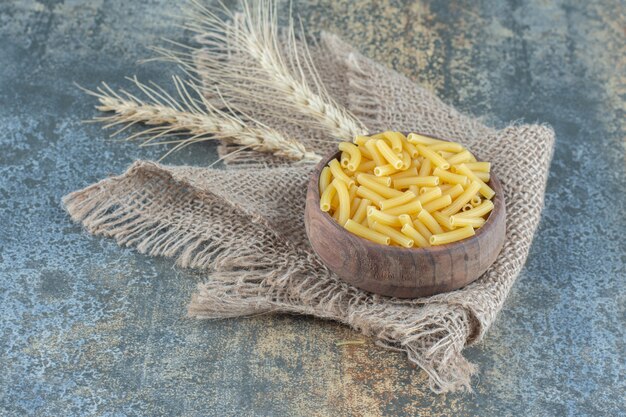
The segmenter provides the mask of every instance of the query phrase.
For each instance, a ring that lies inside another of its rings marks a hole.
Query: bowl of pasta
[[[480,277],[496,259],[504,243],[506,224],[506,212],[501,184],[493,173],[489,162],[480,161],[467,149],[459,143],[419,133],[388,132],[368,136],[357,136],[352,143],[341,142],[338,150],[322,160],[314,170],[307,189],[305,216],[306,233],[313,248],[328,268],[344,281],[366,291],[382,295],[403,298],[416,298],[454,290],[463,287]]]

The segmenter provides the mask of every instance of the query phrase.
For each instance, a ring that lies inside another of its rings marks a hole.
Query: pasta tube
[[[325,190],[322,194],[320,200],[320,209],[324,212],[328,212],[331,208],[331,204],[332,200],[336,193],[336,190],[332,182]]]
[[[465,191],[454,200],[451,205],[442,210],[441,212],[446,215],[449,216],[454,214],[461,210],[463,206],[471,200],[473,196],[477,194],[480,189],[481,185],[478,181],[472,181]]]
[[[362,159],[362,161],[358,167],[357,166],[357,171],[364,172],[373,171],[376,166],[376,165],[375,161],[365,161],[365,163]]]
[[[404,224],[401,229],[402,233],[413,240],[416,246],[421,247],[426,247],[430,246],[429,241],[423,236],[410,224]]]
[[[412,144],[417,145],[432,145],[444,142],[446,141],[439,140],[434,138],[428,137],[414,133],[410,133],[407,137],[407,141]]]
[[[383,212],[391,215],[412,214],[417,213],[422,210],[422,205],[417,199],[406,204],[388,209]]]
[[[363,198],[360,202],[355,212],[352,217],[353,220],[358,223],[362,223],[363,221],[366,217],[367,213],[367,209],[371,204],[372,202],[366,198]]]
[[[395,173],[399,171],[395,167],[390,164],[386,164],[381,166],[376,166],[374,169],[374,174],[377,176],[387,176]]]
[[[434,234],[430,237],[429,241],[431,245],[441,245],[458,241],[475,235],[474,227],[469,226],[464,227],[447,232],[438,234]]]
[[[430,175],[432,168],[432,162],[428,159],[424,159],[421,164],[420,168],[419,169],[419,176],[421,177],[425,177]]]
[[[446,160],[440,155],[436,152],[430,149],[423,145],[417,145],[418,150],[422,156],[431,161],[433,165],[442,169],[446,170],[450,168],[450,163]]]
[[[490,174],[485,172],[472,172],[480,179],[484,182],[488,182],[490,179]]]
[[[403,165],[402,159],[398,157],[398,156],[389,146],[385,141],[381,139],[376,141],[376,147],[385,160],[396,169],[401,169]]]
[[[491,164],[490,162],[465,162],[466,167],[476,173],[477,172],[484,172],[488,173],[490,172]]]
[[[419,155],[419,152],[416,147],[405,139],[403,141],[403,145],[404,149],[408,152],[411,158],[414,159]]]
[[[397,244],[406,248],[410,248],[414,246],[414,241],[410,238],[399,232],[395,229],[386,225],[382,224],[378,222],[374,222],[372,227],[376,231],[390,237],[391,241]]]
[[[367,199],[379,207],[385,198],[372,190],[366,187],[362,186],[358,186],[356,195],[364,199]]]
[[[394,187],[398,189],[403,188],[407,188],[411,185],[416,185],[422,187],[434,187],[439,185],[439,177],[435,176],[427,176],[425,177],[408,177],[397,179],[393,181]]]
[[[397,216],[394,216],[387,213],[382,212],[375,208],[371,206],[367,208],[367,216],[371,218],[372,221],[381,223],[387,225],[391,226],[400,227],[401,224]]]
[[[452,184],[460,184],[461,186],[465,186],[469,183],[468,177],[464,175],[454,174],[448,171],[444,171],[438,167],[433,170],[432,175],[439,177],[443,181]]]
[[[371,159],[375,161],[377,166],[381,166],[386,164],[386,161],[381,154],[376,146],[377,139],[370,139],[365,143],[365,147],[369,152],[371,155]]]
[[[388,199],[402,195],[402,191],[387,187],[372,180],[363,173],[359,173],[357,176],[357,181],[362,185],[366,186],[380,195]]]
[[[462,194],[464,190],[462,186],[458,184],[444,191],[442,191],[442,195],[449,195],[453,199]]]
[[[413,225],[416,230],[423,236],[427,239],[429,239],[432,234],[432,232],[418,219],[414,219],[413,221]]]
[[[387,210],[394,207],[400,206],[413,200],[417,197],[413,192],[407,191],[400,196],[382,201],[381,204],[381,210]]]
[[[377,176],[370,174],[362,174],[374,181],[385,186],[390,187],[392,183],[392,181],[391,177],[387,176]]]
[[[399,132],[387,131],[382,134],[383,138],[388,139],[391,149],[396,153],[401,153],[403,148],[403,140],[405,139],[404,135]]]
[[[403,150],[400,155],[402,155],[402,165],[401,169],[406,170],[409,168],[410,168],[411,162],[411,158],[408,152],[404,150]]]
[[[423,205],[423,209],[431,213],[446,207],[451,204],[452,200],[452,198],[448,195],[443,196],[442,194],[442,196]]]
[[[362,200],[358,197],[354,197],[353,199],[351,196],[350,213],[350,218],[354,218],[354,216]]]
[[[451,230],[454,228],[451,224],[450,220],[450,216],[443,215],[441,212],[437,211],[432,213],[431,213],[433,217],[441,226],[447,230]]]
[[[319,188],[320,194],[324,194],[323,193],[331,182],[332,178],[332,175],[329,167],[325,166],[322,170],[320,174],[319,184]]]
[[[433,216],[425,210],[421,210],[417,216],[420,221],[434,234],[444,233],[445,232]]]
[[[356,182],[348,176],[343,170],[340,165],[339,160],[334,159],[329,162],[329,166],[332,174],[335,179],[339,179],[343,181],[348,186],[350,186]]]
[[[338,149],[348,154],[349,157],[346,166],[348,170],[353,172],[355,172],[361,161],[361,153],[358,147],[351,143],[347,142],[342,142],[338,144]]]
[[[442,151],[452,153],[456,153],[461,152],[465,149],[461,144],[453,142],[441,142],[443,143],[431,144],[433,145],[428,145],[428,148],[434,151]]]
[[[407,177],[418,176],[417,168],[415,167],[411,167],[407,169],[391,175],[391,179],[394,180]]]
[[[339,224],[343,226],[350,217],[350,198],[348,189],[346,185],[341,179],[335,178],[332,183],[331,183],[336,190],[339,199],[338,216],[338,220]]]
[[[346,223],[344,226],[345,229],[354,234],[358,236],[371,241],[377,243],[384,245],[390,245],[391,241],[390,237],[364,226],[350,219]]]
[[[418,197],[418,201],[420,201],[420,203],[425,204],[433,200],[442,196],[442,193],[440,188],[437,187],[432,190],[426,192]]]
[[[481,217],[487,214],[493,210],[494,206],[493,202],[489,200],[484,200],[480,205],[468,211],[461,213],[457,214],[458,217]]]
[[[479,182],[480,186],[480,191],[479,189],[480,194],[489,199],[490,199],[495,195],[495,191],[474,174],[465,164],[460,164],[453,167],[455,171],[463,175],[467,176],[470,180],[474,181]]]
[[[482,199],[477,195],[471,198],[470,202],[473,207],[476,207],[480,205],[482,201]]]
[[[464,217],[455,215],[450,217],[450,222],[453,227],[457,227],[470,226],[474,228],[478,228],[482,227],[485,223],[485,219],[478,217]]]
[[[446,159],[451,166],[457,164],[463,163],[471,160],[472,156],[469,151],[465,150],[452,156]]]

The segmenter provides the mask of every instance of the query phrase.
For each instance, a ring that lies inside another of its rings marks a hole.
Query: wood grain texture
[[[506,213],[501,186],[493,172],[489,184],[497,193],[493,199],[494,207],[484,226],[476,230],[475,236],[449,244],[424,248],[405,248],[381,245],[364,239],[345,230],[327,213],[320,210],[319,177],[322,169],[330,160],[340,157],[338,152],[324,158],[315,169],[308,184],[305,213],[305,223],[307,235],[313,248],[327,266],[343,280],[361,289],[377,294],[402,298],[413,298],[426,296],[458,289],[478,279],[496,259],[504,243],[506,227]]]

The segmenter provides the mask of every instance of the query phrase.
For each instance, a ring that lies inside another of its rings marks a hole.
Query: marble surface
[[[428,389],[425,375],[409,364],[403,355],[381,350],[369,340],[362,346],[336,347],[335,342],[360,336],[339,324],[309,318],[282,316],[198,322],[185,318],[185,306],[201,274],[174,268],[169,260],[148,258],[109,240],[89,236],[64,213],[59,199],[67,193],[125,169],[135,158],[158,158],[165,150],[112,142],[99,125],[82,123],[95,115],[94,100],[81,92],[73,83],[92,88],[101,80],[120,88],[129,85],[122,77],[135,75],[167,85],[172,68],[162,64],[138,65],[137,60],[151,56],[146,46],[162,44],[162,37],[183,40],[186,34],[174,24],[179,2],[103,0],[1,1],[0,7],[0,416],[141,415],[154,416],[341,415],[537,415],[625,415],[626,197],[624,141],[626,56],[624,2],[615,0],[589,2],[530,0],[437,1],[313,0],[293,3],[310,28],[334,31],[374,58],[393,67],[438,93],[445,101],[498,127],[514,120],[552,124],[558,136],[548,187],[545,212],[528,261],[497,321],[481,344],[467,349],[467,356],[481,367],[472,394],[433,395]],[[166,162],[206,165],[215,159],[214,146],[204,144],[180,152]]]

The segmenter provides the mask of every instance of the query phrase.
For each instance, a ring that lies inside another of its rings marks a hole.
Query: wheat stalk
[[[113,115],[100,117],[93,119],[105,123],[105,128],[122,125],[112,136],[117,135],[131,126],[140,123],[153,127],[129,136],[126,140],[144,137],[143,145],[167,144],[176,144],[165,156],[190,144],[210,140],[221,140],[226,143],[235,144],[251,149],[302,162],[318,162],[321,156],[306,150],[302,144],[297,141],[287,138],[279,132],[251,118],[244,119],[236,114],[243,114],[224,103],[229,112],[221,110],[207,100],[199,91],[197,86],[190,82],[183,82],[179,77],[172,77],[180,100],[174,99],[171,95],[156,85],[152,87],[140,82],[135,78],[130,79],[150,101],[143,100],[123,90],[116,92],[104,83],[96,91],[84,90],[89,94],[97,97],[99,102],[97,109],[104,112],[113,112]],[[163,140],[173,135],[183,134],[188,137],[171,140]]]
[[[279,33],[277,20],[276,3],[271,0],[258,0],[252,5],[246,0],[241,1],[242,13],[233,13],[223,6],[224,19],[193,0],[192,14],[184,27],[195,33],[201,48],[186,47],[176,52],[163,48],[154,48],[166,59],[174,61],[190,73],[196,75],[196,80],[202,83],[203,93],[209,97],[215,96],[215,91],[219,91],[228,102],[236,102],[238,107],[250,113],[259,112],[274,119],[285,119],[290,122],[303,123],[300,119],[294,121],[294,115],[299,114],[305,116],[304,122],[326,132],[336,139],[351,140],[354,136],[368,132],[363,124],[350,112],[333,100],[321,81],[314,64],[304,37],[297,41],[292,17],[282,38]],[[285,42],[284,49],[288,52],[288,56],[281,52],[281,39]]]

